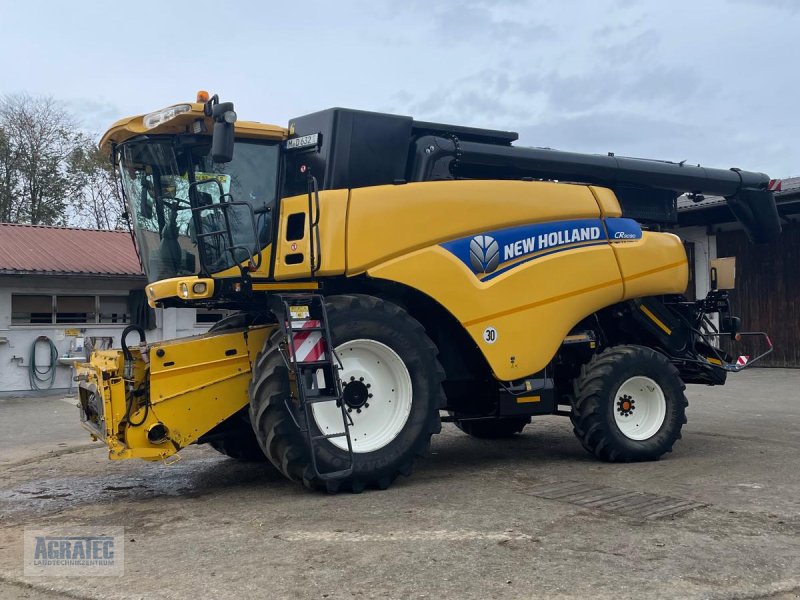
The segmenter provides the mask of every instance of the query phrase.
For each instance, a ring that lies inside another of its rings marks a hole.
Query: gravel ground
[[[287,481],[266,465],[240,464],[204,446],[183,450],[181,461],[169,466],[138,461],[111,462],[78,426],[74,400],[54,398],[0,399],[0,598],[194,598],[198,597],[329,598],[769,598],[783,600],[800,597],[800,370],[754,369],[733,377],[723,388],[689,386],[689,422],[674,452],[658,462],[615,466],[597,462],[582,450],[564,417],[539,418],[514,440],[476,441],[448,425],[434,441],[431,456],[387,491],[335,496],[311,493]],[[124,577],[23,577],[22,529],[59,525],[125,527]],[[647,512],[647,504],[664,507],[663,514]]]

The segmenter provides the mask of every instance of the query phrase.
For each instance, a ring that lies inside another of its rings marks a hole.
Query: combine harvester
[[[111,459],[167,460],[191,443],[208,443],[231,458],[269,461],[284,475],[313,489],[359,491],[368,487],[386,488],[400,474],[408,475],[445,420],[476,437],[495,438],[518,434],[534,415],[568,415],[581,444],[599,459],[618,462],[655,460],[672,449],[686,420],[685,383],[724,384],[727,373],[741,368],[716,339],[762,336],[769,352],[767,335],[742,333],[721,285],[700,301],[686,301],[688,261],[680,238],[663,230],[675,225],[677,195],[721,194],[755,243],[777,238],[780,226],[768,175],[676,163],[513,146],[517,133],[416,121],[409,117],[336,108],[293,119],[287,128],[237,120],[233,105],[201,93],[196,101],[117,121],[100,141],[118,170],[140,259],[149,281],[146,291],[151,306],[217,308],[233,311],[204,336],[145,344],[143,331],[134,325],[124,331],[121,350],[96,352],[77,374],[84,427],[107,444]]]

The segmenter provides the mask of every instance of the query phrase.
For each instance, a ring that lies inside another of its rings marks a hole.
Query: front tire
[[[257,358],[251,388],[250,418],[262,449],[272,463],[288,478],[303,483],[306,487],[334,492],[344,490],[359,492],[366,488],[386,489],[399,474],[410,475],[415,460],[427,453],[431,436],[441,430],[439,408],[445,404],[441,383],[445,374],[437,360],[437,350],[420,324],[397,305],[366,295],[331,296],[326,301],[329,326],[333,343],[341,357],[344,368],[340,374],[347,401],[352,403],[354,461],[352,474],[341,480],[323,480],[314,471],[306,435],[297,428],[284,403],[290,396],[289,371],[279,345],[283,340],[280,334],[273,335]],[[343,446],[344,438],[320,441],[315,447],[318,467],[322,473],[345,469],[349,464],[349,456]],[[314,433],[336,433],[330,429],[334,422],[327,413],[341,415],[332,402],[321,411],[315,405],[310,425]],[[364,405],[363,392],[371,394],[368,407]],[[348,397],[348,385],[354,386]]]
[[[603,460],[611,462],[626,462],[656,460],[672,449],[674,444],[681,436],[681,428],[686,422],[685,412],[688,403],[684,394],[685,385],[680,378],[678,371],[665,356],[647,347],[628,345],[610,347],[594,357],[584,366],[575,382],[575,393],[571,418],[576,436],[586,450]]]

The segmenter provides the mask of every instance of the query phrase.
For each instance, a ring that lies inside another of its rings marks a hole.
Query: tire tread
[[[609,462],[629,462],[659,459],[665,452],[671,452],[674,444],[681,436],[681,426],[686,423],[686,410],[688,402],[684,393],[685,386],[676,367],[663,355],[650,348],[633,345],[623,345],[606,348],[581,367],[580,375],[574,381],[574,397],[571,418],[574,433],[584,448],[599,459]],[[672,425],[642,443],[630,442],[620,443],[621,435],[609,413],[607,403],[612,391],[609,387],[620,364],[641,361],[657,363],[666,370],[668,380],[678,384],[672,399],[676,413]]]
[[[437,409],[445,403],[442,385],[445,373],[437,359],[438,350],[425,333],[424,328],[401,307],[372,296],[351,294],[332,296],[326,299],[329,313],[336,311],[366,310],[373,314],[383,314],[405,320],[417,335],[426,359],[434,362],[436,397],[432,399],[435,405],[428,413],[424,424],[423,431],[403,460],[371,473],[359,473],[342,480],[323,480],[314,473],[305,435],[296,427],[283,402],[289,394],[288,371],[279,347],[282,338],[278,330],[269,338],[256,360],[250,388],[250,415],[261,446],[269,460],[289,479],[302,483],[306,488],[334,493],[348,491],[358,494],[366,488],[387,489],[398,475],[411,475],[415,460],[426,456],[431,435],[441,432],[441,423]],[[422,361],[421,355],[413,360]]]

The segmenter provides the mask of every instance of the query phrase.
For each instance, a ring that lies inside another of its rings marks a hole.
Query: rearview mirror
[[[204,108],[205,115],[213,117],[214,122],[211,153],[212,161],[216,163],[225,163],[230,162],[233,158],[235,136],[234,127],[237,117],[235,112],[233,103],[220,103],[216,94],[206,104]]]

